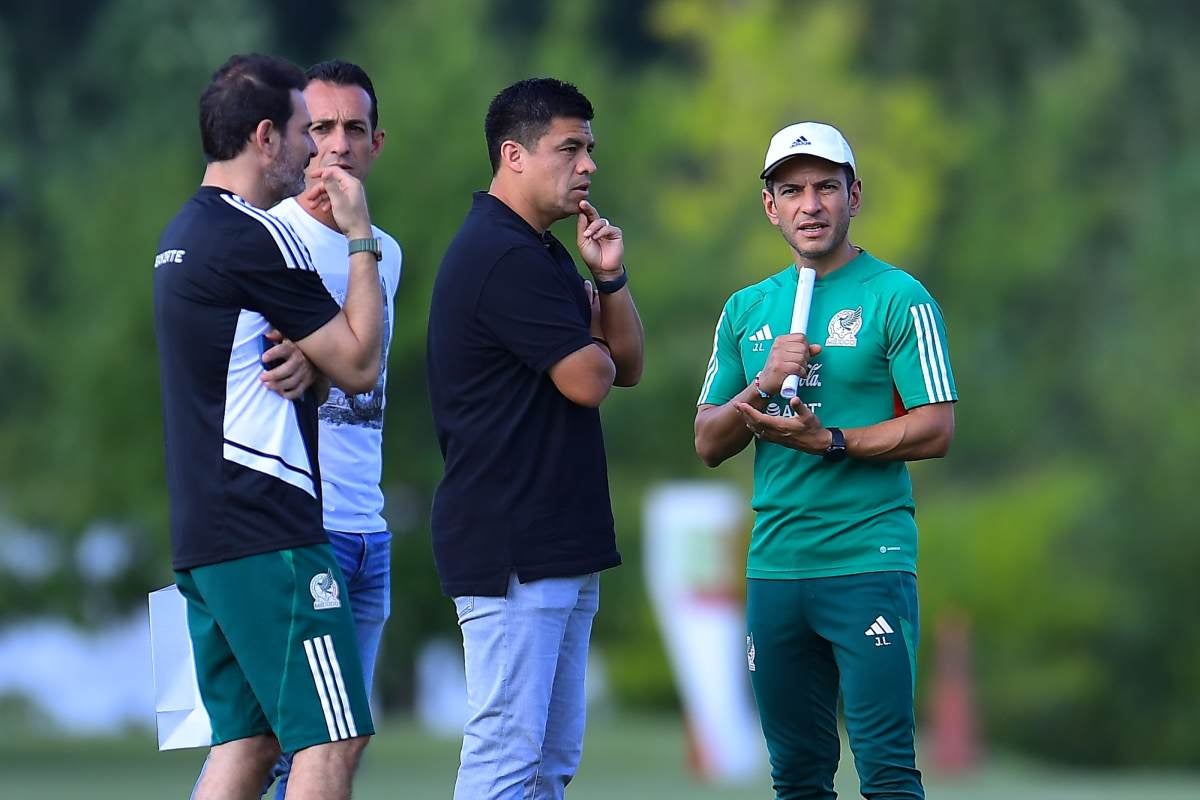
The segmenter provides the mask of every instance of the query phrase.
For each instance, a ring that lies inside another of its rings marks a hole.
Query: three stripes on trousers
[[[303,644],[326,721],[330,740],[335,741],[358,736],[356,725],[331,636],[325,635],[320,637],[304,640]]]

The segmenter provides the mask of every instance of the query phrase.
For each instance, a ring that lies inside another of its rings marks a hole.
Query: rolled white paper
[[[797,288],[793,308],[790,333],[807,333],[807,327],[816,275],[815,270],[805,266],[799,270]],[[785,378],[780,394],[784,399],[791,399],[797,395],[800,377],[796,375],[790,375]]]

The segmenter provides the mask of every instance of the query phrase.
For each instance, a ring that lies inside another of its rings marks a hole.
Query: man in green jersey
[[[756,517],[747,563],[747,658],[779,799],[836,798],[832,783],[840,754],[835,708],[841,695],[851,747],[865,798],[924,798],[920,775],[915,765],[913,697],[919,629],[915,574],[917,535],[907,461],[945,456],[953,436],[955,391],[941,310],[918,280],[850,243],[848,230],[861,205],[862,191],[851,149],[837,128],[805,121],[785,128],[772,137],[762,174],[764,211],[788,244],[796,261],[775,275],[731,295],[720,316],[695,420],[695,450],[706,464],[714,467],[755,441],[753,506]],[[800,267],[812,267],[816,275],[807,335],[788,333]],[[788,374],[801,376],[797,397],[785,402],[779,392]]]

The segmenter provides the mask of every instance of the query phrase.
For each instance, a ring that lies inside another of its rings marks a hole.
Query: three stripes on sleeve
[[[929,302],[910,307],[919,359],[929,403],[945,402],[954,400],[955,396],[951,386],[945,352],[932,306]]]

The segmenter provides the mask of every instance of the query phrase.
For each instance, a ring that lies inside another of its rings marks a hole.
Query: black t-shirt
[[[273,326],[293,341],[302,339],[332,319],[340,309],[324,287],[304,244],[287,224],[226,190],[202,186],[163,231],[155,264],[154,308],[161,372],[168,490],[171,502],[172,564],[180,570],[277,550],[327,541],[322,524],[315,397],[291,403],[261,384],[262,352],[272,344],[263,337]]]
[[[428,331],[428,381],[434,421],[446,468],[433,503],[432,525],[434,553],[443,589],[448,595],[504,595],[511,572],[522,581],[585,574],[618,565],[599,410],[574,404],[557,390],[547,371],[565,356],[591,344],[589,305],[582,280],[565,248],[551,234],[540,235],[500,200],[481,191],[443,259],[433,288]]]

